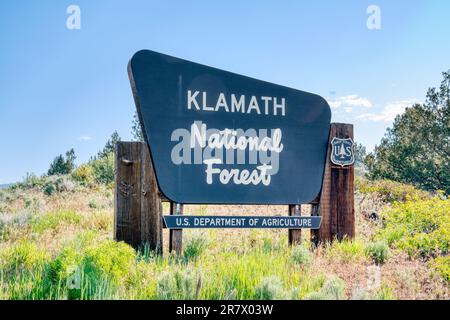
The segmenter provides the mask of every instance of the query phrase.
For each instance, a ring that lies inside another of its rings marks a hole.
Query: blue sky
[[[134,107],[126,69],[127,63],[133,53],[141,49],[150,49],[219,68],[322,95],[332,105],[333,121],[355,123],[355,139],[371,149],[378,143],[395,115],[415,101],[423,101],[427,88],[440,85],[441,72],[450,69],[450,18],[450,2],[445,0],[347,1],[185,1],[40,0],[0,1],[0,153],[0,184],[19,180],[28,172],[45,173],[54,157],[73,147],[81,164],[101,148],[113,131],[117,130],[123,139],[131,139],[131,124]],[[81,30],[66,29],[67,8],[72,3],[81,8]],[[381,9],[381,30],[368,30],[366,8],[373,3]]]

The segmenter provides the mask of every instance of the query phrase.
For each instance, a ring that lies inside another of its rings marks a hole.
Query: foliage
[[[442,277],[445,280],[450,283],[450,256],[446,255],[448,256],[444,256],[438,257],[432,262],[432,264]]]
[[[109,184],[114,182],[115,174],[114,153],[110,153],[103,156],[103,157],[91,160],[89,164],[92,168],[92,172],[95,180],[98,183],[105,184]]]
[[[305,266],[309,266],[312,262],[312,255],[310,251],[306,248],[304,246],[298,245],[293,247],[291,254],[291,258],[294,263]]]
[[[28,173],[28,171],[22,182],[19,182],[13,185],[12,189],[23,189],[40,188],[44,185],[45,181],[45,177],[40,177],[33,173]]]
[[[427,190],[442,190],[450,195],[450,70],[443,73],[443,78],[439,90],[433,88],[428,90],[426,102],[422,105],[418,104],[406,109],[404,114],[397,116],[392,128],[388,129],[379,146],[375,148],[374,152],[367,156],[365,162],[369,171],[369,179],[389,179],[414,185]]]
[[[42,185],[42,190],[45,194],[49,196],[57,192],[70,192],[74,190],[75,189],[75,185],[71,179],[70,180],[70,176],[65,175],[61,176],[56,175],[54,176],[50,176],[45,178],[43,186]]]
[[[354,161],[356,174],[362,176],[367,173],[366,172],[366,168],[367,169],[364,161],[367,155],[366,147],[362,144],[357,142],[356,141],[354,145],[355,159],[355,163]]]
[[[117,131],[114,131],[111,136],[106,143],[102,150],[98,152],[97,157],[95,158],[100,159],[106,157],[108,157],[112,152],[112,155],[115,151],[115,150],[117,143],[121,141],[121,139]]]
[[[69,174],[74,170],[75,166],[75,161],[76,157],[74,149],[73,148],[66,152],[65,157],[63,155],[59,155],[53,160],[47,173],[49,176],[52,175],[62,175]]]
[[[322,287],[319,291],[312,292],[307,295],[304,299],[311,300],[341,300],[344,298],[345,288],[345,284],[343,280],[339,278],[334,276],[327,279]]]
[[[438,195],[432,198],[427,200],[406,201],[405,203],[396,203],[392,208],[388,208],[383,212],[384,226],[378,233],[378,238],[386,241],[391,246],[397,247],[404,250],[411,256],[416,256],[426,260],[441,255],[447,255],[449,250],[450,240],[450,199],[442,199]]]
[[[380,288],[376,291],[372,298],[374,300],[394,300],[395,298],[395,296],[393,288],[385,284],[382,284]]]
[[[342,263],[348,263],[357,261],[361,261],[365,260],[365,247],[363,241],[359,239],[351,240],[346,238],[341,241],[334,241],[331,243],[327,243],[325,247],[325,252],[326,256],[330,258],[341,262]]]
[[[282,283],[279,278],[273,276],[269,276],[271,277],[266,277],[262,279],[261,283],[255,288],[255,299],[262,300],[279,300],[286,299],[286,294],[283,287]]]
[[[80,214],[70,210],[69,211],[63,210],[65,211],[59,211],[47,213],[44,215],[40,215],[34,218],[31,223],[32,227],[32,231],[36,233],[42,233],[48,230],[55,230],[62,225],[67,224],[77,224],[81,222],[82,218]]]
[[[87,187],[92,186],[95,184],[95,177],[94,173],[93,166],[88,164],[82,164],[77,168],[73,171],[71,175],[72,179],[76,181],[82,185]]]
[[[431,196],[428,192],[418,189],[411,185],[405,184],[390,180],[385,179],[372,181],[363,178],[355,179],[356,184],[356,188],[360,193],[365,194],[369,194],[374,195],[378,197],[383,201],[389,203],[400,202],[404,202],[408,200],[422,200],[431,198]]]
[[[64,248],[60,254],[50,263],[48,276],[53,283],[57,283],[70,284],[70,280],[75,277],[76,286],[68,288],[68,294],[70,298],[81,299],[91,299],[97,297],[103,290],[109,291],[113,289],[111,287],[119,286],[124,279],[129,275],[130,270],[135,262],[135,254],[133,249],[122,242],[116,242],[112,240],[107,240],[95,245],[89,235],[77,239],[69,246]]]
[[[185,243],[184,244],[184,249],[183,253],[185,261],[194,260],[202,254],[206,248],[208,244],[207,238],[206,237],[204,233],[200,232],[193,232],[189,234],[189,235],[186,239]]]
[[[183,299],[190,300],[197,299],[199,294],[201,281],[201,276],[192,271],[188,270],[180,270],[179,269],[172,271],[163,273],[160,277],[158,281],[157,288],[157,298],[166,300]]]
[[[365,249],[366,255],[370,257],[376,264],[382,264],[387,260],[389,252],[389,248],[386,242],[386,241],[381,240],[381,241],[369,243],[366,247]]]
[[[139,141],[144,141],[144,137],[140,122],[140,121],[136,111],[134,115],[133,114],[132,127],[132,135],[134,140]]]

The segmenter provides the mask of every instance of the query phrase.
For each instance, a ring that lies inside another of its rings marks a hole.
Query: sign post
[[[322,187],[319,203],[314,205],[312,209],[312,215],[322,216],[322,224],[320,229],[316,230],[312,230],[312,241],[317,244],[320,242],[332,241],[337,238],[340,242],[344,237],[351,238],[355,236],[354,186],[354,157],[353,134],[353,125],[349,124],[336,123],[332,123],[330,127],[329,141]]]

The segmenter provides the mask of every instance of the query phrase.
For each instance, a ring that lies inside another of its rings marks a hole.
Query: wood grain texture
[[[162,220],[160,200],[155,176],[147,146],[145,143],[137,142],[119,142],[116,147],[115,167],[116,171],[115,203],[114,226],[114,239],[125,242],[137,249],[147,244],[152,249],[162,253]]]
[[[174,252],[178,255],[182,255],[182,229],[170,229],[169,234],[169,252],[176,251]],[[170,214],[172,215],[176,214],[181,215],[183,214],[183,204],[179,204],[172,202],[170,202]],[[178,206],[178,211],[177,208],[177,204]]]
[[[301,229],[289,229],[288,232],[288,241],[289,245],[293,245],[300,244],[301,242]],[[301,216],[301,205],[289,205],[288,210],[289,216]]]
[[[316,245],[320,242],[331,241],[337,238],[339,241],[346,237],[351,238],[355,237],[354,186],[354,165],[344,167],[333,165],[330,160],[332,148],[331,147],[331,141],[334,137],[343,138],[353,138],[353,125],[349,124],[332,123],[330,129],[329,142],[326,162],[321,194],[319,204],[312,205],[312,215],[321,215],[322,219],[320,230],[313,230],[311,233],[312,240]]]

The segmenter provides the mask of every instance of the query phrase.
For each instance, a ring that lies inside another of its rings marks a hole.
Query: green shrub
[[[202,232],[192,232],[186,237],[186,241],[185,241],[183,254],[185,261],[194,260],[200,256],[208,246],[208,241],[206,237],[206,234]]]
[[[38,266],[42,265],[46,262],[48,257],[44,250],[40,249],[33,242],[22,241],[15,245],[6,248],[0,252],[0,269],[7,273],[12,272],[21,272],[27,269],[32,269]]]
[[[279,278],[273,276],[269,276],[271,277],[266,277],[262,279],[260,283],[255,289],[255,299],[262,300],[279,300],[286,299],[287,295],[284,290],[282,283]]]
[[[8,214],[0,214],[0,240],[8,240],[13,230],[23,229],[27,227],[32,219],[32,214],[28,212],[18,212],[20,213]]]
[[[389,286],[385,284],[384,284],[372,295],[371,299],[374,300],[394,300],[395,298],[394,290]]]
[[[319,291],[309,293],[305,297],[306,300],[340,300],[344,299],[345,289],[345,284],[343,280],[334,276],[327,279]]]
[[[61,176],[57,175],[53,175],[46,178],[44,183],[42,187],[42,190],[45,194],[49,196],[55,193],[60,192],[70,192],[74,191],[75,187],[75,185],[71,179],[67,175]]]
[[[345,284],[343,280],[337,277],[331,277],[325,281],[324,285],[321,290],[322,292],[332,299],[336,300],[340,300],[344,298],[344,296]]]
[[[365,258],[365,251],[364,242],[358,239],[351,240],[346,238],[341,241],[334,241],[331,243],[327,243],[325,247],[325,251],[328,258],[337,260],[343,263],[347,263],[355,261],[363,261]]]
[[[35,188],[41,188],[45,182],[45,177],[40,177],[33,173],[27,173],[25,178],[24,178],[23,182],[19,182],[16,186],[18,188],[28,189]]]
[[[33,232],[40,234],[48,230],[55,230],[59,227],[63,225],[70,224],[79,224],[84,216],[74,211],[68,210],[62,210],[60,211],[52,212],[36,216],[31,223]]]
[[[450,199],[442,199],[438,196],[425,200],[407,201],[404,203],[397,203],[392,207],[385,210],[382,215],[384,220],[384,226],[378,233],[378,239],[386,240],[389,245],[397,247],[404,250],[411,256],[420,257],[425,260],[442,255],[447,255],[449,250],[450,240]]]
[[[311,264],[312,260],[312,255],[310,251],[306,248],[304,246],[298,245],[294,246],[291,252],[291,258],[294,263],[299,264],[304,266],[308,266]]]
[[[375,242],[370,243],[366,245],[365,251],[366,255],[370,258],[377,264],[382,264],[387,260],[389,252],[389,248],[386,241],[382,240],[381,241]]]
[[[401,183],[390,180],[378,180],[372,181],[360,178],[355,180],[356,188],[358,191],[364,194],[370,194],[375,195],[379,197],[385,202],[389,203],[400,202],[404,202],[408,200],[423,200],[431,198],[431,196],[428,192],[418,189],[413,186],[406,184]]]
[[[445,281],[450,282],[450,256],[444,256],[434,259],[433,263],[432,264]]]
[[[45,277],[45,272],[49,257],[45,251],[39,248],[34,243],[23,241],[6,248],[0,251],[0,299],[18,300],[29,299],[41,299],[48,296],[48,286]]]
[[[72,179],[76,181],[82,185],[88,187],[94,185],[95,181],[95,180],[94,174],[92,166],[87,164],[82,164],[84,165],[81,165],[73,171],[71,175]]]
[[[89,164],[92,168],[94,178],[97,183],[108,184],[114,182],[115,172],[114,153],[109,153],[102,157],[92,160]]]
[[[157,299],[166,300],[190,300],[197,299],[200,293],[201,285],[201,274],[198,275],[194,272],[186,270],[176,270],[172,271],[166,272],[159,277],[157,285]]]
[[[75,299],[90,299],[108,296],[112,295],[115,288],[119,287],[129,275],[134,265],[136,256],[134,251],[131,247],[124,243],[111,240],[104,241],[99,244],[95,242],[89,246],[90,239],[79,239],[78,241],[69,246],[64,248],[60,254],[50,263],[50,274],[51,278],[54,283],[61,283],[65,286],[70,298]],[[75,277],[80,286],[69,287]]]

